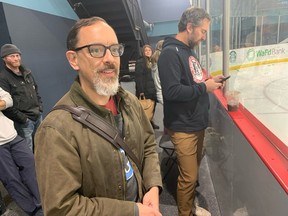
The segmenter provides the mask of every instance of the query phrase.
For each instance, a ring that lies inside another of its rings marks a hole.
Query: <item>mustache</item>
[[[108,69],[112,69],[116,71],[118,71],[115,65],[111,64],[107,65],[104,65],[106,66],[97,69],[97,72],[101,72]]]

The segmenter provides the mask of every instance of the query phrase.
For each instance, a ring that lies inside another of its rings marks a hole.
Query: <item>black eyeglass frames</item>
[[[106,54],[106,50],[109,49],[112,55],[112,56],[117,57],[121,57],[124,52],[124,44],[113,44],[109,46],[106,46],[102,44],[91,44],[87,45],[73,49],[73,51],[77,51],[76,52],[82,49],[87,47],[91,56],[95,58],[101,58]]]

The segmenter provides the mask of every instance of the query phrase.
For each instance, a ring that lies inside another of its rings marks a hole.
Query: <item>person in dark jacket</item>
[[[202,41],[206,39],[206,35],[210,22],[210,16],[203,9],[191,7],[185,10],[178,25],[178,32],[175,38],[169,37],[165,39],[162,51],[158,61],[158,66],[164,102],[164,125],[174,145],[179,165],[179,173],[177,187],[177,203],[179,216],[201,215],[206,216],[211,215],[207,210],[195,205],[194,201],[195,197],[195,190],[198,174],[198,169],[201,159],[204,136],[204,131],[208,124],[208,118],[209,100],[208,93],[222,86],[221,82],[222,75],[209,79],[202,68],[193,49]]]
[[[38,88],[30,70],[21,65],[21,52],[15,45],[11,44],[6,44],[1,47],[1,57],[5,64],[4,69],[0,73],[0,85],[5,91],[9,92],[13,99],[13,106],[3,111],[4,115],[14,121],[14,125],[18,133],[21,137],[25,138],[29,148],[33,151],[34,146],[33,143],[34,135],[36,131],[42,120],[42,113],[43,111],[41,98],[38,92]]]
[[[157,101],[156,90],[153,77],[152,74],[152,63],[151,59],[152,55],[152,47],[149,45],[144,45],[142,54],[144,56],[136,61],[135,70],[135,77],[136,91],[136,95],[139,99],[140,96],[145,96],[146,99],[150,99],[156,102],[154,104],[153,117],[154,115]],[[154,123],[151,119],[151,124],[154,130],[155,129],[159,129],[159,126]]]

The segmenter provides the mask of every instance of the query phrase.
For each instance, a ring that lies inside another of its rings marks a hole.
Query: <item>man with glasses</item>
[[[0,74],[0,85],[5,91],[9,92],[13,99],[13,106],[3,111],[4,114],[9,118],[14,121],[14,125],[17,131],[18,135],[26,139],[27,144],[32,151],[34,150],[34,135],[38,127],[42,120],[42,115],[43,109],[41,97],[39,96],[38,89],[37,85],[33,76],[30,69],[24,67],[21,63],[21,51],[15,45],[11,44],[6,44],[1,47],[1,57],[5,64],[4,68]]]
[[[165,39],[160,57],[158,61],[158,66],[164,102],[164,125],[175,147],[179,170],[179,174],[177,182],[177,203],[179,216],[188,216],[192,215],[201,216],[209,216],[211,215],[207,210],[195,205],[195,189],[198,176],[198,169],[202,156],[202,151],[205,129],[208,125],[208,120],[209,98],[208,93],[222,87],[221,81],[224,77],[221,75],[209,79],[202,68],[193,49],[198,46],[201,41],[205,40],[211,19],[208,13],[204,9],[191,7],[185,10],[182,15],[178,25],[178,32],[175,38],[169,37]]]
[[[136,97],[119,86],[120,57],[124,51],[124,45],[119,43],[114,30],[102,18],[94,17],[86,19],[81,19],[73,26],[68,35],[66,56],[71,66],[78,74],[69,91],[56,105],[82,106],[89,110],[117,129],[124,138],[125,142],[139,160],[142,168],[137,167],[135,163],[122,148],[117,148],[81,123],[74,120],[71,114],[64,110],[54,110],[48,114],[36,133],[36,150],[35,154],[37,175],[39,183],[39,187],[45,215],[107,215],[111,216],[144,215],[162,215],[159,211],[159,192],[162,187],[160,169],[154,133],[150,123]]]

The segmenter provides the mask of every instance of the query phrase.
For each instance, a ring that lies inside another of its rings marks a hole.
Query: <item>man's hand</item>
[[[152,187],[144,196],[143,201],[143,205],[145,205],[151,207],[156,210],[159,211],[159,188],[157,187]]]
[[[0,98],[0,111],[3,110],[7,109],[6,108],[6,101],[5,100],[1,100]]]
[[[213,79],[213,80],[218,83],[221,83],[223,78],[225,77],[222,75],[218,75],[211,78]]]
[[[223,86],[221,82],[214,82],[216,81],[212,78],[213,79],[207,79],[209,80],[205,81],[206,89],[207,92],[211,92],[211,93],[215,91],[213,90],[215,90],[222,87]]]
[[[141,203],[137,203],[137,206],[139,210],[139,216],[162,216],[162,215],[159,211],[158,209],[158,211],[154,209],[151,207],[144,205]]]
[[[153,216],[162,216],[162,215],[159,211],[159,188],[157,187],[152,187],[144,196],[143,200],[143,204],[139,203],[137,203],[137,205],[139,209],[139,215],[142,216],[150,215]]]

